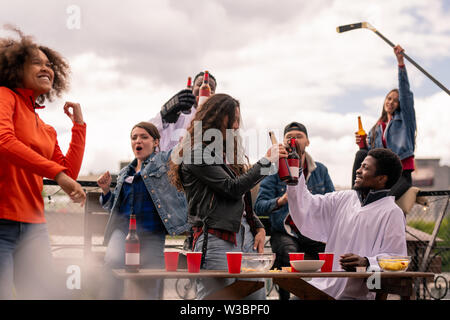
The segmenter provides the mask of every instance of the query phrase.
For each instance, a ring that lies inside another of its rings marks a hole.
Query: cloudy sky
[[[370,30],[362,29],[340,34],[335,31],[337,26],[366,20],[394,43],[402,45],[406,53],[449,89],[450,85],[450,0],[369,1],[352,0],[320,1],[278,0],[215,0],[89,1],[73,0],[9,1],[1,0],[0,22],[14,24],[27,34],[32,34],[37,42],[53,48],[65,56],[72,67],[71,88],[62,99],[46,104],[47,108],[39,112],[41,117],[56,128],[62,149],[66,151],[70,138],[70,121],[63,113],[64,100],[81,103],[88,128],[86,152],[81,174],[98,174],[106,170],[118,172],[119,161],[132,159],[129,136],[130,129],[137,122],[150,119],[158,113],[163,103],[185,86],[187,77],[208,69],[218,80],[217,92],[227,93],[240,100],[245,133],[261,142],[249,152],[254,161],[265,153],[269,129],[281,131],[288,122],[294,120],[304,123],[308,129],[311,144],[309,150],[313,157],[326,165],[335,184],[344,187],[349,187],[354,154],[357,150],[354,140],[358,114],[362,117],[364,128],[368,131],[380,115],[384,97],[388,91],[398,86],[396,60],[391,48]],[[450,97],[406,61],[411,87],[414,93],[418,132],[416,158],[430,157],[441,158],[441,165],[450,165],[450,139],[447,132],[450,121]],[[0,30],[0,36],[9,34]]]

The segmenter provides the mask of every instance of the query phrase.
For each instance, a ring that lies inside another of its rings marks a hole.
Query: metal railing
[[[406,216],[407,223],[408,253],[412,258],[410,269],[416,271],[427,271],[436,273],[434,281],[430,283],[425,281],[415,283],[415,293],[417,299],[449,299],[450,263],[450,217],[448,213],[450,197],[450,190],[438,190],[434,191],[420,191],[416,197],[428,197],[425,205],[416,204]]]

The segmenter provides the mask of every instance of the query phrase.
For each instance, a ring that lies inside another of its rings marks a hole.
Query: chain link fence
[[[432,272],[436,274],[434,281],[427,283],[416,283],[416,298],[421,299],[450,299],[449,289],[450,271],[450,220],[448,204],[449,200],[449,195],[432,195],[426,197],[426,205],[415,204],[406,216],[407,226],[407,245],[408,255],[412,258],[409,270],[414,271],[423,271]]]

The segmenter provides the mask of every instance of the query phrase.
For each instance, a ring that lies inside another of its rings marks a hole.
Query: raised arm
[[[314,239],[318,241],[327,242],[329,234],[333,225],[333,220],[337,207],[339,194],[335,192],[324,195],[312,195],[307,188],[303,174],[300,174],[298,185],[294,186],[288,186],[287,188],[289,208],[289,212],[294,222],[301,233],[307,237]]]
[[[402,114],[405,121],[406,121],[415,127],[416,123],[414,105],[414,98],[410,86],[403,55],[401,54],[404,50],[400,45],[394,46],[394,52],[396,56],[398,64],[398,79],[400,110]]]

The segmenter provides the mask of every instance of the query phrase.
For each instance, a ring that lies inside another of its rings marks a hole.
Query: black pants
[[[412,178],[411,176],[412,170],[403,170],[401,175],[399,179],[394,186],[391,187],[390,195],[395,196],[395,200],[398,200],[412,185]],[[366,149],[361,149],[356,153],[352,171],[352,180],[351,184],[353,189],[353,187],[356,177],[356,171],[360,168],[361,164],[367,155],[369,151]]]
[[[286,266],[290,266],[289,257],[289,252],[304,252],[305,255],[304,259],[315,260],[319,259],[318,253],[325,251],[325,244],[308,238],[302,235],[297,238],[291,236],[285,233],[278,232],[272,230],[270,241],[273,253],[276,253],[276,258],[273,268],[280,268]],[[279,288],[279,300],[289,300],[290,295],[289,292]]]

